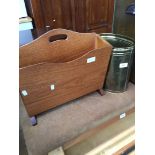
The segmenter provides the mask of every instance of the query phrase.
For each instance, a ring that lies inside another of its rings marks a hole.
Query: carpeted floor
[[[134,85],[130,83],[127,91],[123,93],[107,93],[103,96],[101,96],[96,92],[90,94],[53,109],[46,112],[42,114],[37,116],[38,122],[38,126],[31,126],[30,121],[29,123],[29,118],[26,112],[22,100],[20,103],[20,124],[22,128],[27,149],[29,155],[47,155],[48,152],[57,147],[61,145],[65,142],[75,137],[81,133],[100,124],[109,119],[117,115],[134,107],[135,94],[135,90]]]
[[[25,142],[22,128],[20,126],[19,131],[19,155],[28,155],[28,154]]]

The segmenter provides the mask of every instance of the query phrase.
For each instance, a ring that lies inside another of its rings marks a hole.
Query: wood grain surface
[[[53,29],[60,28],[72,30],[79,32],[95,32],[97,33],[112,32],[112,26],[114,9],[114,5],[115,1],[113,0],[61,0],[25,0],[25,2],[27,10],[29,16],[33,18],[34,27],[36,28],[38,35],[44,34],[43,33],[43,32],[39,30],[45,28],[47,31]]]
[[[82,33],[82,34],[75,32],[67,30],[61,29],[56,29],[48,32],[44,34],[35,40],[28,44],[21,47],[20,48],[19,58],[20,68],[23,67],[30,65],[47,62],[49,61],[52,62],[56,62],[60,63],[70,61],[75,59],[81,56],[89,51],[94,49],[95,47],[95,42],[96,34],[90,33],[86,34]],[[49,40],[51,36],[59,35],[57,34],[67,35],[67,39],[54,41],[55,42],[50,42]]]
[[[106,42],[101,40],[96,34],[81,34],[69,31],[59,29],[47,33],[31,43],[20,48],[20,71],[19,69],[20,77],[20,93],[22,90],[26,90],[28,94],[27,96],[22,96],[22,98],[28,113],[30,117],[62,104],[102,88],[106,73],[110,57],[112,47]],[[55,34],[63,34],[61,33],[67,34],[70,38],[67,40],[53,41],[49,48],[49,43],[46,42],[48,37]],[[95,62],[87,63],[87,59],[95,56]],[[51,90],[51,85],[54,85],[55,90]]]

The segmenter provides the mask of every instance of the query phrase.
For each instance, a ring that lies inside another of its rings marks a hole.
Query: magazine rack
[[[21,47],[19,57],[20,57],[19,68],[20,79],[19,82],[20,88],[20,92],[23,102],[28,113],[31,118],[32,125],[37,124],[35,116],[38,114],[62,104],[97,90],[103,95],[103,91],[102,89],[108,65],[112,49],[112,46],[107,42],[100,38],[101,37],[94,33],[82,33],[74,32],[69,30],[61,29],[56,29],[48,32],[44,34],[32,42]]]

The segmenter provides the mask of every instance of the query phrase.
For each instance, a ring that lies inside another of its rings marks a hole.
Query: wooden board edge
[[[114,152],[116,153],[112,155],[119,155],[126,151],[128,149],[134,146],[135,144],[135,140],[133,140],[133,141],[126,145],[116,152]],[[133,152],[134,152],[134,151],[133,150]],[[132,152],[131,151],[131,153],[132,153]],[[130,154],[130,153],[129,152],[129,154]]]
[[[62,147],[60,147],[56,148],[56,149],[51,151],[51,152],[48,153],[48,155],[65,155],[65,154]]]

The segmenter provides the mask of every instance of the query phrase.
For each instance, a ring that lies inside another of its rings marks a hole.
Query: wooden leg
[[[35,116],[32,116],[30,119],[32,126],[33,126],[37,125],[37,120]]]
[[[101,96],[105,95],[105,93],[103,89],[102,88],[98,90],[98,92]]]

